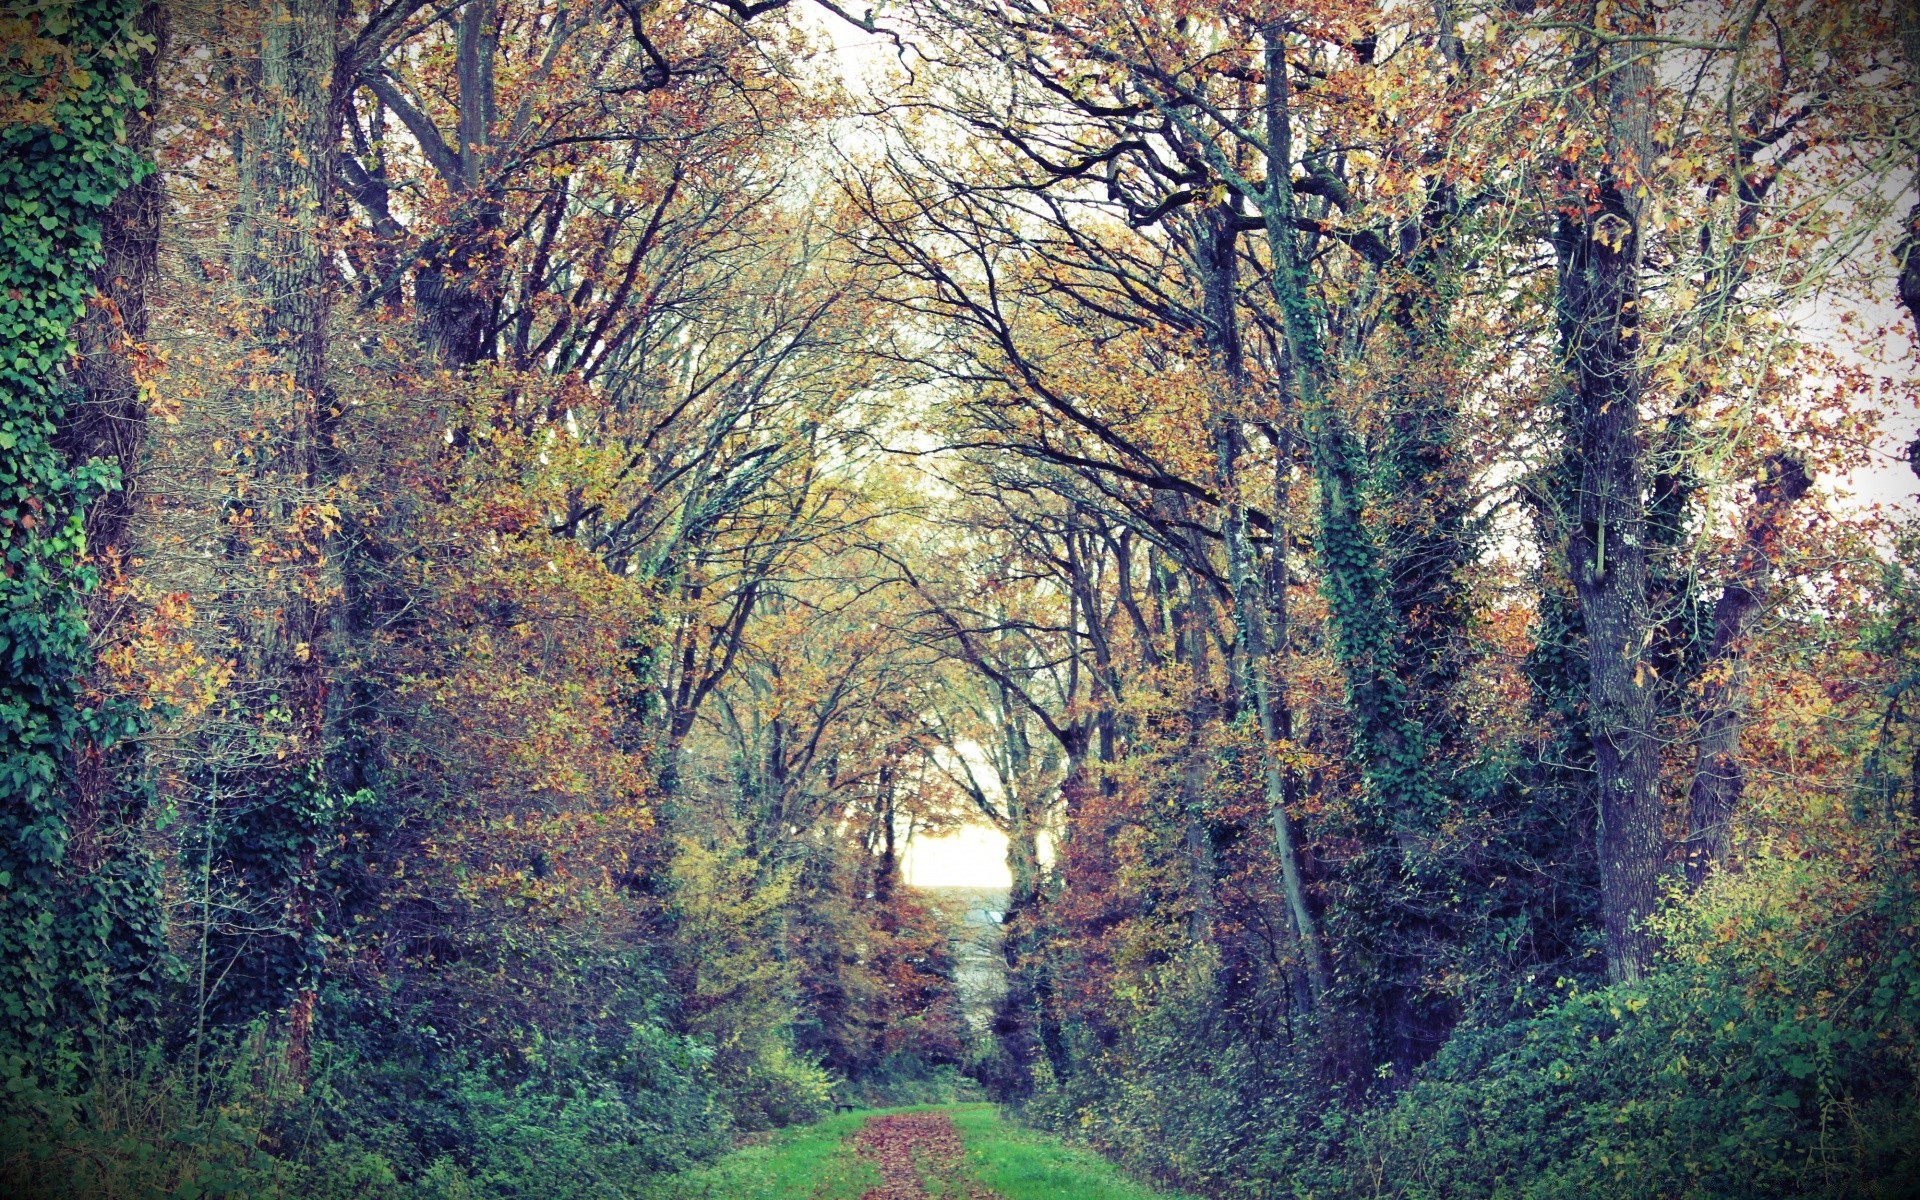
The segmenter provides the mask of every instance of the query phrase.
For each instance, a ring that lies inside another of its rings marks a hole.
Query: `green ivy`
[[[236,890],[221,903],[252,908],[251,928],[237,934],[207,930],[208,951],[221,982],[208,997],[208,1017],[217,1025],[242,1028],[258,1018],[286,1009],[302,992],[317,989],[323,976],[328,939],[322,921],[323,877],[336,868],[337,832],[349,808],[372,802],[371,791],[340,795],[328,786],[321,763],[311,762],[296,772],[269,766],[247,773],[235,787],[245,801],[209,822],[203,833],[220,874],[228,877]]]
[[[0,132],[0,286],[0,547],[5,557],[0,589],[0,1046],[42,1051],[72,1014],[72,993],[80,991],[97,1011],[111,969],[109,948],[63,918],[60,874],[68,843],[64,766],[81,738],[110,741],[116,731],[82,703],[77,684],[86,661],[87,633],[80,596],[95,582],[83,559],[82,509],[87,496],[117,485],[115,468],[95,462],[72,466],[51,442],[66,401],[63,381],[75,349],[73,330],[93,290],[91,271],[101,257],[101,217],[118,194],[148,169],[126,143],[125,116],[145,99],[128,74],[140,46],[134,0],[14,0],[9,4],[8,75],[0,90],[6,118]],[[99,890],[110,905],[113,880],[101,880]]]

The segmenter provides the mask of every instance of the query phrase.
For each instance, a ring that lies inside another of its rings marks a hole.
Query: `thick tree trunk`
[[[84,512],[88,555],[112,574],[124,549],[126,533],[138,497],[137,478],[146,435],[147,412],[137,385],[137,359],[149,329],[149,297],[156,277],[164,192],[163,175],[156,170],[120,193],[103,217],[101,232],[102,262],[93,275],[99,293],[76,330],[79,350],[75,377],[84,399],[66,414],[57,440],[75,464],[98,458],[119,466],[120,489],[95,499]],[[167,52],[167,9],[151,0],[140,11],[136,28],[155,39],[154,48],[140,56],[136,81],[149,97],[145,107],[127,115],[127,145],[143,157],[151,152],[157,103],[157,66]],[[90,623],[98,634],[103,613],[93,612]]]
[[[247,389],[275,437],[264,461],[255,462],[250,494],[240,500],[266,520],[253,534],[278,561],[263,626],[255,634],[256,669],[278,695],[286,725],[266,731],[281,749],[255,766],[247,783],[251,811],[242,818],[240,867],[279,907],[277,937],[244,943],[267,955],[264,983],[287,993],[290,1055],[296,1071],[304,1072],[321,956],[314,878],[326,809],[323,772],[327,710],[323,638],[327,627],[326,528],[319,516],[321,446],[331,402],[327,373],[328,268],[323,228],[328,211],[338,121],[331,94],[336,55],[337,6],[329,0],[279,0],[261,14],[258,74],[240,155],[240,194],[231,252],[232,268],[251,321]],[[263,838],[282,848],[268,856],[259,849]]]
[[[493,350],[494,288],[499,276],[500,248],[497,243],[502,205],[489,176],[495,170],[487,161],[496,114],[494,67],[497,43],[493,0],[468,0],[461,14],[456,65],[459,94],[457,144],[453,149],[459,178],[448,181],[455,191],[455,215],[446,232],[434,242],[415,283],[423,337],[436,361],[450,367],[465,367],[490,358]]]
[[[1589,57],[1585,83],[1596,89],[1608,164],[1597,182],[1598,209],[1581,221],[1562,216],[1558,230],[1560,319],[1571,379],[1569,431],[1581,480],[1566,553],[1588,633],[1590,729],[1595,755],[1604,933],[1609,973],[1615,981],[1639,979],[1651,961],[1654,946],[1644,924],[1656,905],[1662,855],[1655,675],[1650,653],[1654,633],[1648,597],[1647,530],[1638,323],[1644,173],[1652,163],[1652,71],[1646,46],[1623,41]]]
[[[1307,214],[1292,186],[1291,106],[1285,28],[1264,29],[1266,185],[1257,195],[1274,264],[1267,281],[1284,330],[1288,372],[1311,458],[1318,499],[1318,556],[1333,653],[1343,676],[1353,751],[1364,784],[1354,809],[1353,831],[1363,850],[1342,872],[1358,888],[1341,950],[1374,963],[1364,1004],[1373,1027],[1385,1058],[1408,1070],[1435,1050],[1455,1017],[1451,1001],[1433,987],[1431,966],[1455,914],[1455,880],[1439,877],[1431,848],[1439,839],[1451,793],[1475,751],[1462,741],[1455,692],[1466,650],[1462,573],[1479,555],[1467,469],[1456,453],[1457,391],[1447,374],[1447,301],[1452,185],[1435,178],[1418,224],[1363,253],[1396,276],[1389,313],[1405,344],[1394,348],[1395,366],[1372,377],[1398,394],[1391,421],[1363,438],[1331,397],[1338,371],[1300,224]],[[1468,65],[1444,4],[1437,9],[1447,56],[1459,71]],[[1337,183],[1327,168],[1308,161],[1323,184]]]
[[[101,262],[92,275],[97,293],[75,330],[78,352],[74,376],[82,399],[65,412],[55,440],[71,464],[102,460],[119,468],[119,487],[89,502],[83,515],[87,554],[98,572],[98,583],[85,597],[88,626],[95,648],[123,645],[127,634],[128,533],[139,496],[139,474],[148,418],[137,372],[149,328],[149,298],[156,278],[164,192],[162,176],[156,171],[119,193],[101,219]],[[65,867],[77,876],[85,917],[75,924],[103,933],[109,1012],[143,1021],[154,1016],[166,947],[162,871],[143,836],[150,792],[141,740],[124,734],[115,737],[86,736],[72,749],[70,838]],[[135,65],[134,80],[147,95],[147,104],[126,117],[127,145],[144,159],[151,153],[158,101],[157,75],[167,47],[167,9],[151,0],[140,8],[135,27],[155,40]],[[115,689],[98,653],[87,665],[90,688],[110,695]]]
[[[162,974],[131,959],[163,946],[157,922],[158,870],[125,833],[138,809],[103,812],[97,803],[108,789],[85,777],[89,758],[97,762],[97,712],[89,705],[83,676],[92,665],[84,570],[70,523],[85,496],[70,459],[91,456],[91,438],[75,434],[93,415],[83,404],[73,421],[70,354],[77,346],[101,352],[101,299],[85,295],[99,236],[110,236],[115,201],[129,182],[136,157],[113,140],[123,118],[135,137],[145,121],[116,79],[151,67],[125,58],[125,28],[138,20],[139,0],[80,0],[62,5],[11,5],[1,38],[13,69],[2,105],[9,120],[0,190],[8,231],[0,263],[9,315],[0,343],[0,583],[0,884],[0,1041],[31,1064],[67,1055],[83,1080],[116,1015],[138,1015],[134,995],[153,998]],[[59,105],[34,112],[41,97]],[[136,964],[148,982],[128,978]]]
[[[149,297],[156,277],[164,188],[157,170],[121,192],[101,219],[101,263],[92,276],[98,292],[75,331],[79,349],[75,375],[82,399],[64,414],[56,441],[68,460],[77,465],[97,458],[119,467],[120,487],[94,499],[83,512],[87,552],[100,574],[100,583],[87,595],[88,624],[96,645],[115,642],[121,635],[127,536],[138,496],[138,478],[148,417],[136,372],[149,326]],[[138,802],[123,811],[120,803],[135,801],[126,759],[90,739],[75,750],[72,865],[92,870],[139,814]],[[140,56],[135,82],[148,94],[147,106],[127,115],[128,147],[144,157],[150,152],[155,121],[157,66],[166,53],[167,11],[160,3],[150,1],[139,12],[137,28],[155,39],[153,48]]]
[[[1034,1090],[1034,1070],[1047,1050],[1045,1006],[1051,1001],[1041,943],[1043,873],[1039,853],[1040,816],[1017,784],[1009,784],[1005,798],[1008,842],[1006,857],[1011,882],[1007,906],[1002,917],[1001,946],[1008,985],[994,1015],[993,1030],[1008,1063],[1007,1077],[999,1081],[1001,1090],[1012,1097],[1024,1097]]]
[[[1217,866],[1210,824],[1209,763],[1205,748],[1206,729],[1219,717],[1220,704],[1210,678],[1208,640],[1199,606],[1207,602],[1195,585],[1176,619],[1176,658],[1187,666],[1188,696],[1185,733],[1180,746],[1180,799],[1185,826],[1183,840],[1191,877],[1190,892],[1193,908],[1189,931],[1197,945],[1212,940]]]
[[[263,12],[257,84],[242,143],[239,209],[231,251],[234,272],[252,309],[254,342],[266,361],[261,382],[281,381],[283,437],[277,463],[297,481],[310,487],[316,472],[316,405],[326,395],[327,268],[321,232],[329,207],[336,122],[330,95],[335,53],[335,6],[322,0],[279,0]]]

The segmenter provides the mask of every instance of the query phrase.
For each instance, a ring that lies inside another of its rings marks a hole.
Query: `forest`
[[[5,0],[0,21],[0,1193],[34,1199],[564,1200],[1141,1197],[1458,1199],[1920,1197],[1920,0],[581,0]],[[911,856],[961,833],[1005,851],[969,899],[913,882]]]

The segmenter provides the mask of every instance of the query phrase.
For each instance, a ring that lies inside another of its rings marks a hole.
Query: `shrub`
[[[1914,1094],[1920,1026],[1920,965],[1914,949],[1920,909],[1910,868],[1870,873],[1781,855],[1760,860],[1685,903],[1670,906],[1663,920],[1669,958],[1643,982],[1574,994],[1531,1019],[1495,1028],[1461,1029],[1417,1084],[1367,1120],[1351,1158],[1304,1189],[1309,1194],[1389,1195],[1424,1200],[1495,1196],[1545,1200],[1580,1197],[1913,1196],[1920,1173],[1920,1099]]]

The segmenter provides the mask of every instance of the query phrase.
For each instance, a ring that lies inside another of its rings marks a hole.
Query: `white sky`
[[[952,834],[938,837],[914,836],[903,857],[902,868],[906,883],[916,887],[954,887],[1007,888],[1012,883],[1005,859],[1008,842],[1006,836],[996,829],[978,824],[965,826]]]
[[[1920,430],[1920,412],[1907,409],[1890,412],[1882,427],[1882,444],[1876,448],[1873,465],[1839,481],[1824,481],[1836,491],[1860,506],[1880,504],[1896,508],[1913,506],[1920,484],[1908,464],[1899,457]],[[1910,377],[1917,366],[1907,339],[1913,320],[1894,298],[1893,268],[1890,261],[1885,267],[1881,293],[1854,309],[1862,326],[1889,330],[1879,344],[1887,361],[1881,365],[1864,364],[1858,356],[1847,352],[1839,339],[1836,323],[1838,306],[1812,304],[1799,322],[1808,339],[1830,338],[1831,344],[1841,347],[1846,358],[1892,378]],[[1897,211],[1904,214],[1913,201],[1910,195],[1902,195],[1896,203]]]
[[[871,95],[890,64],[897,63],[898,48],[892,39],[882,34],[869,34],[811,4],[801,4],[794,7],[797,23],[810,34],[825,35],[842,81],[856,96]],[[867,10],[860,0],[845,6],[848,12],[859,15]],[[880,25],[888,24],[881,13]]]

